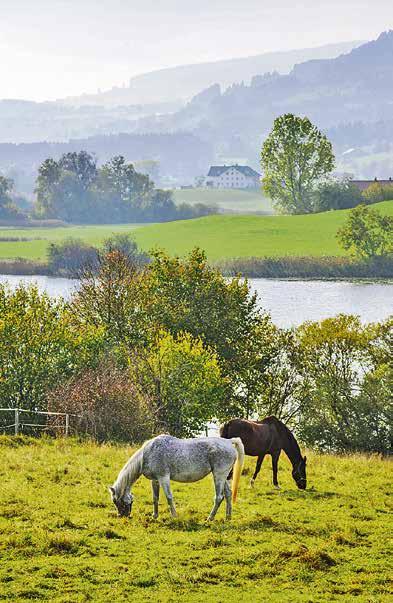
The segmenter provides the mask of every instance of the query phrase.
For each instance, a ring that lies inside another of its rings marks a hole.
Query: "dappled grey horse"
[[[177,517],[170,485],[170,480],[181,482],[197,482],[212,472],[215,486],[215,501],[208,519],[213,520],[224,497],[226,501],[226,518],[230,519],[232,511],[231,489],[228,476],[233,467],[233,500],[236,500],[241,471],[244,460],[244,449],[241,439],[236,437],[228,440],[217,437],[205,437],[189,439],[180,439],[167,435],[160,435],[146,442],[129,460],[120,472],[115,482],[109,488],[113,501],[117,508],[119,516],[126,517],[130,515],[133,502],[131,487],[142,474],[152,481],[153,503],[153,517],[158,518],[159,490],[161,486],[164,491],[172,516]]]

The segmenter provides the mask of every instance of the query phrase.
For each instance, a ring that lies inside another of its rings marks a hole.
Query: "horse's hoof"
[[[153,519],[158,519],[158,514],[154,514],[152,515]]]
[[[274,485],[274,489],[279,490],[281,490],[281,487],[278,485]]]
[[[252,479],[250,481],[250,487],[253,488],[255,483],[255,481],[256,480]]]

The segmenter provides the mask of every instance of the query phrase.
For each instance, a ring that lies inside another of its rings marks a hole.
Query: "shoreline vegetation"
[[[211,265],[218,269],[224,276],[231,277],[240,275],[246,278],[287,279],[300,280],[350,280],[354,279],[379,280],[393,280],[393,257],[378,258],[373,260],[361,261],[343,257],[304,257],[273,257],[260,258],[256,257],[232,258],[211,262]],[[76,278],[76,275],[65,274],[60,271],[52,270],[47,263],[21,258],[16,258],[12,260],[0,260],[0,274],[12,276],[44,276],[70,278]]]

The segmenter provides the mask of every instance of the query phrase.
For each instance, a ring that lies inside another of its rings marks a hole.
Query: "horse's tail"
[[[229,422],[226,422],[221,426],[219,431],[220,437],[229,439]]]
[[[237,497],[240,478],[245,456],[244,447],[242,441],[239,437],[235,437],[230,439],[236,450],[237,456],[233,469],[232,497],[233,502],[236,502]]]

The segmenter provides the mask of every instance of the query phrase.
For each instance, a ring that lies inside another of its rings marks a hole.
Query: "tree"
[[[341,246],[353,255],[363,259],[373,258],[385,256],[393,252],[393,217],[382,215],[377,209],[361,204],[349,212],[348,217],[342,228],[337,231],[337,238]]]
[[[35,191],[37,198],[35,213],[40,217],[61,219],[72,222],[81,222],[90,221],[93,214],[93,199],[91,193],[91,188],[97,176],[96,160],[84,150],[78,153],[69,153],[62,155],[58,162],[52,159],[46,159],[39,168]]]
[[[83,325],[76,331],[72,326],[65,303],[60,299],[52,299],[46,293],[40,294],[36,286],[26,287],[22,285],[12,292],[6,286],[0,285],[0,397],[4,406],[17,407],[28,409],[45,409],[45,398],[47,390],[78,371],[82,365],[88,366],[98,358],[97,347],[101,337],[101,331]]]
[[[164,331],[160,331],[152,345],[145,350],[137,349],[130,353],[129,366],[132,381],[139,384],[140,392],[148,396],[150,400],[154,400],[156,431],[167,431],[173,435],[180,437],[192,436],[201,432],[209,420],[217,416],[217,408],[225,394],[225,381],[221,373],[218,357],[214,351],[204,346],[201,340],[193,337],[188,333],[181,333],[176,338]]]
[[[306,323],[300,326],[297,332],[301,354],[301,362],[299,368],[303,383],[300,395],[303,399],[302,412],[298,421],[297,430],[302,439],[306,444],[333,451],[354,451],[358,450],[388,452],[391,446],[392,428],[392,374],[386,363],[390,357],[388,336],[391,344],[391,331],[392,323],[378,326],[372,325],[363,326],[358,317],[347,315],[340,315],[317,323]]]
[[[86,266],[81,275],[80,286],[73,297],[71,304],[72,313],[77,326],[86,324],[104,331],[108,349],[120,346],[129,348],[146,343],[146,332],[151,325],[152,320],[147,317],[143,294],[144,290],[144,274],[134,262],[128,256],[117,250],[113,250],[99,257],[98,266]]]
[[[297,214],[314,212],[312,192],[316,184],[333,170],[335,161],[331,143],[307,117],[303,118],[290,114],[285,114],[275,119],[272,132],[264,142],[261,153],[261,165],[264,173],[263,184],[263,191],[284,211]]]
[[[10,194],[13,189],[13,181],[5,176],[0,175],[0,208],[2,208],[10,203],[11,203],[11,198]]]
[[[175,336],[183,332],[188,332],[193,336],[201,339],[203,343],[217,353],[222,373],[227,379],[228,390],[220,410],[220,419],[235,414],[251,415],[255,408],[257,384],[270,353],[268,342],[271,322],[269,316],[259,310],[256,294],[252,294],[248,282],[235,277],[229,281],[223,277],[220,271],[209,266],[205,253],[196,247],[186,258],[170,257],[163,252],[153,252],[152,261],[146,268],[146,274],[142,281],[146,290],[144,308],[151,323],[158,325]]]

